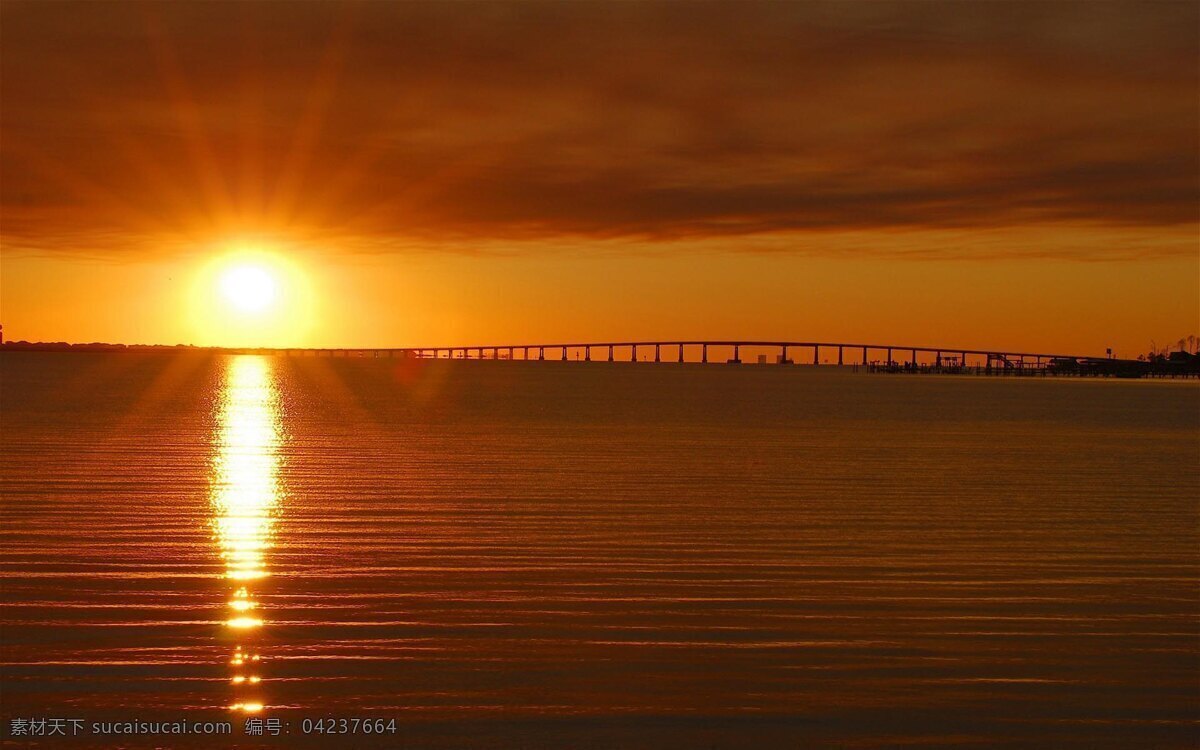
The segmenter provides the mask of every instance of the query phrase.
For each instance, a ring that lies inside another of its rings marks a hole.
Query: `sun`
[[[222,242],[213,244],[211,252],[198,263],[185,295],[180,296],[181,309],[192,331],[192,343],[203,346],[277,348],[303,346],[317,323],[319,306],[318,289],[306,264],[313,262],[313,257],[290,248],[282,249],[265,243]]]
[[[276,298],[277,284],[273,275],[264,267],[257,265],[235,265],[221,272],[218,282],[222,297],[234,309],[243,313],[260,313],[271,307]]]

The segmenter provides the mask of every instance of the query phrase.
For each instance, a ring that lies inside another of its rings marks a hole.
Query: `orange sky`
[[[697,337],[840,339],[1097,353],[1110,346],[1130,356],[1200,330],[1200,7],[1193,3],[809,3],[49,4],[17,1],[0,5],[0,319],[8,339],[223,344],[385,346],[570,338]],[[283,268],[275,320],[236,320],[205,296],[222,259],[241,252],[262,253]]]

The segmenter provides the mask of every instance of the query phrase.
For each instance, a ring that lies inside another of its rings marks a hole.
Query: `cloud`
[[[1030,231],[1047,244],[1033,254],[1078,258],[1126,257],[1130,231],[1161,239],[1146,255],[1193,252],[1200,212],[1199,9],[1193,3],[748,3],[584,3],[322,4],[4,4],[0,35],[0,233],[8,250],[136,255],[177,250],[232,233],[261,233],[358,252],[562,245],[709,243],[736,248],[828,246],[807,238],[876,233],[883,245],[896,233]],[[838,243],[834,253],[862,253],[859,243]],[[1055,226],[1072,241],[1057,243]]]

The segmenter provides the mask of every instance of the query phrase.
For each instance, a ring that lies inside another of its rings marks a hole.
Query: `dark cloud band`
[[[108,252],[116,246],[146,248],[162,237],[202,237],[225,231],[280,232],[383,249],[440,243],[623,238],[655,242],[837,231],[981,229],[1064,224],[1171,230],[1194,237],[1200,216],[1199,6],[1192,3],[905,3],[751,3],[213,4],[3,4],[0,223],[6,246],[50,252]]]

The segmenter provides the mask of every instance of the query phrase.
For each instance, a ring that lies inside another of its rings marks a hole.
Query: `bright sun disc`
[[[221,291],[226,300],[237,310],[250,313],[261,312],[271,305],[275,298],[276,286],[273,277],[264,269],[258,266],[247,265],[230,268],[221,275],[219,283]]]
[[[304,345],[315,321],[316,304],[315,287],[295,253],[277,251],[270,246],[223,242],[211,247],[205,261],[197,266],[185,300],[185,309],[195,344],[205,346],[266,348]]]

